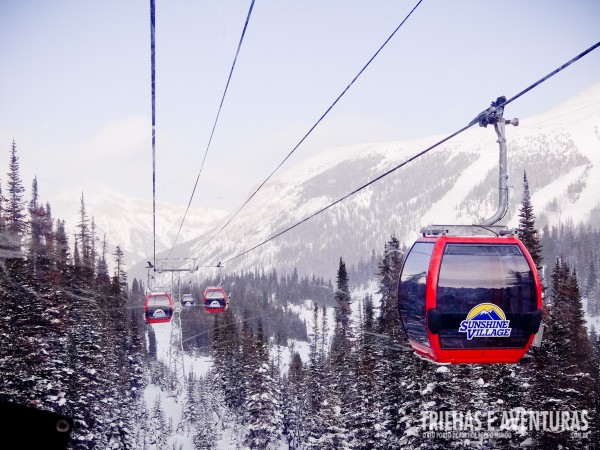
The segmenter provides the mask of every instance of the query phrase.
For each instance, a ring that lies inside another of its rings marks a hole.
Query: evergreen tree
[[[4,218],[5,214],[5,202],[6,200],[2,192],[2,187],[0,183],[0,236],[4,236],[4,235],[6,231],[6,223]]]
[[[54,277],[58,285],[65,284],[70,284],[70,278],[72,274],[70,263],[70,252],[68,238],[65,229],[65,222],[61,220],[58,220],[55,235],[55,246],[53,250],[52,258],[54,262]]]
[[[307,416],[305,444],[307,449],[319,449],[319,439],[324,432],[324,420],[322,408],[325,399],[324,356],[320,351],[319,346],[319,324],[318,315],[319,307],[315,303],[313,309],[312,332],[310,338],[310,348],[308,365],[305,384],[306,386],[306,418]]]
[[[110,278],[108,272],[108,267],[106,259],[107,245],[106,234],[104,234],[102,245],[102,250],[97,264],[97,268],[96,281],[98,286],[103,290],[107,291],[110,284]]]
[[[16,142],[13,140],[11,148],[8,177],[8,200],[5,212],[5,217],[7,230],[12,241],[12,248],[16,250],[20,250],[21,242],[22,237],[26,230],[25,214],[24,210],[25,202],[23,197],[25,189],[22,184],[19,171],[19,160],[17,154]]]
[[[261,322],[259,320],[256,341],[255,359],[254,364],[255,368],[253,376],[249,380],[247,397],[245,407],[247,430],[245,442],[251,449],[264,449],[275,448],[277,440],[281,437],[282,425],[282,420],[279,403],[276,383],[270,373],[268,347],[264,336]]]
[[[379,392],[380,411],[383,428],[379,433],[382,443],[382,448],[399,446],[407,426],[412,426],[404,421],[399,406],[407,402],[407,393],[402,383],[415,385],[408,375],[411,371],[414,362],[412,356],[403,352],[399,353],[397,349],[408,345],[400,324],[397,295],[400,272],[403,260],[399,242],[393,234],[391,238],[385,245],[383,257],[379,265],[379,293],[381,294],[380,313],[377,323],[377,332],[385,337],[379,340],[376,369],[377,381],[381,388]],[[405,369],[397,370],[398,366]]]
[[[224,401],[227,406],[232,409],[238,409],[242,406],[245,399],[243,395],[243,385],[238,381],[244,379],[241,365],[239,333],[231,309],[222,314],[214,317],[212,350],[215,364],[215,375],[223,389]]]
[[[403,260],[399,242],[393,234],[391,238],[385,245],[383,257],[379,265],[379,270],[378,274],[380,278],[379,284],[380,288],[378,292],[382,295],[380,306],[380,315],[378,319],[378,331],[388,335],[394,339],[398,339],[401,333],[397,297],[399,278]]]
[[[154,433],[151,437],[151,444],[156,446],[156,448],[166,448],[168,434],[167,433],[167,423],[160,396],[157,396],[154,403],[151,416],[151,424],[149,428]]]
[[[48,255],[52,255],[54,248],[54,225],[51,209],[50,203],[46,202],[45,208],[45,212],[44,216],[45,222],[43,228],[43,233],[46,243],[46,252]]]
[[[219,404],[221,399],[215,395],[220,391],[211,389],[211,387],[216,381],[213,377],[214,374],[210,373],[198,380],[196,396],[197,398],[197,408],[199,412],[195,418],[197,422],[195,429],[194,440],[195,448],[199,450],[213,450],[219,437],[219,431],[214,425],[217,419],[215,412],[223,406]]]
[[[156,360],[157,356],[157,344],[156,335],[153,328],[149,326],[148,331],[148,353],[150,357],[154,360]]]
[[[334,297],[336,302],[335,319],[335,327],[330,350],[331,381],[332,385],[327,400],[329,409],[336,413],[328,414],[329,430],[321,439],[322,445],[337,447],[345,445],[348,439],[348,430],[351,413],[357,398],[352,371],[355,367],[355,355],[352,346],[354,336],[351,327],[351,298],[349,288],[349,282],[345,262],[340,258],[337,274],[337,287]]]
[[[97,257],[96,243],[97,239],[96,234],[96,226],[94,217],[92,216],[91,222],[90,243],[90,264],[92,273],[95,273]]]
[[[0,187],[0,259],[3,260],[11,256],[12,254],[12,243],[10,235],[7,231],[5,216],[5,209],[6,199],[3,194],[1,184]]]
[[[299,352],[293,352],[290,362],[287,379],[284,384],[283,409],[284,414],[283,423],[284,432],[291,449],[299,449],[306,438],[306,404],[307,396],[305,380],[305,370]]]
[[[41,245],[41,222],[38,216],[38,192],[37,179],[35,176],[32,185],[32,198],[29,204],[29,208],[28,209],[30,217],[30,228],[31,236],[29,246],[29,252],[28,256],[31,263],[32,274],[35,278],[37,269],[37,253],[39,252]]]
[[[80,261],[80,269],[83,275],[86,279],[94,275],[93,274],[92,247],[92,242],[89,219],[88,217],[83,191],[80,199],[79,222],[77,225],[78,232],[77,237],[79,245]]]
[[[144,415],[140,395],[144,382],[144,371],[141,358],[142,348],[141,332],[125,306],[124,296],[112,296],[95,289],[95,283],[89,272],[78,270],[71,264],[69,248],[64,222],[59,220],[54,232],[49,203],[44,208],[40,203],[37,182],[35,178],[32,187],[32,198],[28,205],[31,226],[20,235],[28,244],[27,258],[0,265],[0,307],[9,314],[0,324],[0,335],[8,340],[0,346],[0,371],[2,378],[0,385],[0,398],[65,413],[73,417],[77,425],[73,433],[73,441],[78,449],[107,448],[133,448],[135,421]],[[28,272],[21,270],[20,261],[24,261],[24,268],[32,268]],[[75,250],[76,261],[80,263],[77,244]],[[114,306],[111,311],[106,307],[109,303]]]
[[[549,307],[549,314],[545,321],[544,339],[540,348],[533,349],[535,375],[530,395],[535,401],[535,409],[545,411],[568,410],[587,410],[595,413],[595,399],[588,394],[594,390],[594,373],[592,352],[584,326],[581,302],[576,276],[563,261],[557,260],[552,273],[552,303]],[[590,441],[586,439],[571,441],[569,431],[553,432],[545,432],[537,431],[533,433],[537,448],[553,447],[560,445],[566,448],[586,448]]]
[[[115,260],[115,269],[113,278],[112,283],[114,293],[124,296],[126,298],[128,290],[127,277],[127,273],[125,269],[124,254],[119,245],[115,250],[114,256]]]
[[[78,276],[81,271],[82,267],[81,263],[81,259],[79,249],[77,238],[77,234],[74,237],[74,243],[73,260],[74,268]]]
[[[377,429],[380,422],[378,398],[378,389],[376,375],[376,364],[377,346],[375,333],[375,322],[372,296],[366,295],[363,301],[363,307],[358,356],[356,360],[357,365],[355,370],[356,374],[357,394],[358,403],[353,409],[351,420],[352,440],[352,447],[359,449],[369,449],[376,448],[379,442],[377,435]]]
[[[197,422],[200,411],[198,408],[197,387],[197,381],[192,370],[188,374],[185,385],[185,394],[183,402],[182,414],[180,419],[180,423],[177,426],[177,434],[180,435],[195,428],[195,422]]]
[[[573,269],[567,276],[567,285],[568,317],[570,335],[568,339],[573,348],[569,354],[573,363],[579,366],[580,370],[588,373],[592,372],[592,362],[593,360],[591,346],[586,326],[584,315],[581,295],[576,271]]]
[[[523,182],[523,197],[519,213],[519,225],[517,231],[517,236],[523,243],[529,252],[538,271],[542,271],[542,249],[535,225],[535,216],[533,212],[533,207],[531,203],[528,180],[525,172],[524,171]]]

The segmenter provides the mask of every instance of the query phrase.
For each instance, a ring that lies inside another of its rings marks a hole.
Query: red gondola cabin
[[[444,234],[436,236],[425,235],[417,240],[407,255],[402,269],[398,291],[400,317],[411,346],[419,354],[434,361],[444,363],[513,363],[519,361],[529,348],[540,326],[542,311],[541,285],[533,260],[520,240],[514,237],[448,236]]]
[[[210,287],[205,290],[203,299],[204,303],[205,311],[209,313],[221,313],[227,310],[229,301],[228,297],[224,289],[219,287]]]
[[[145,302],[145,314],[146,322],[150,324],[159,323],[170,322],[174,308],[174,304],[171,296],[167,293],[151,293],[147,295]]]

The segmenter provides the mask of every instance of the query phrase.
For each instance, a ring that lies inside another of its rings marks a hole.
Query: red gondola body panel
[[[171,296],[167,293],[158,293],[155,292],[148,294],[145,300],[145,316],[146,322],[150,324],[170,322],[173,314],[174,304]]]
[[[206,312],[211,313],[221,313],[225,312],[228,308],[229,303],[229,299],[224,289],[220,287],[210,287],[205,290],[203,298],[204,307]]]
[[[443,235],[439,237],[421,237],[414,243],[430,243],[431,254],[426,275],[424,315],[405,312],[411,305],[402,305],[409,297],[399,285],[399,303],[402,322],[410,344],[418,354],[439,363],[514,363],[519,361],[530,347],[541,318],[542,298],[540,280],[533,260],[521,241],[513,237],[482,237],[478,236],[464,237]],[[500,285],[461,289],[460,284],[493,283],[496,273],[481,263],[485,258],[475,252],[482,249],[492,249],[495,253],[505,251],[507,255],[495,256],[497,261],[503,256],[519,261],[523,272],[518,272],[502,262],[496,264],[515,280],[506,287]],[[447,271],[444,261],[444,257],[453,258],[452,253],[447,250],[447,245],[452,245],[459,260],[467,262],[462,266]],[[470,294],[474,298],[491,295],[490,299],[469,306],[469,313],[453,307],[462,303]],[[438,296],[444,290],[453,293],[467,292],[461,299],[454,295]],[[442,266],[446,272],[453,272],[454,278],[444,277]],[[529,297],[529,303],[519,299]],[[445,286],[440,285],[441,274]],[[423,325],[426,329],[426,335],[418,329],[424,330]],[[527,261],[527,271],[522,256]],[[510,338],[511,332],[518,337]],[[529,279],[524,283],[520,277]],[[504,303],[506,314],[500,303]],[[482,273],[484,280],[478,278]],[[524,289],[529,295],[523,295]]]

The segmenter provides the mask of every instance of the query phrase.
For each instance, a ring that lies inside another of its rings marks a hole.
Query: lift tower
[[[181,284],[181,272],[187,272],[192,273],[197,270],[195,259],[185,258],[183,259],[164,259],[159,261],[154,269],[156,273],[171,273],[171,291],[174,301],[174,307],[173,316],[171,322],[172,326],[171,330],[169,352],[169,394],[173,395],[178,392],[182,392],[185,386],[185,368],[183,354],[183,345],[181,319],[181,312],[182,308],[181,299],[182,295]],[[182,268],[186,265],[191,263],[190,268]]]

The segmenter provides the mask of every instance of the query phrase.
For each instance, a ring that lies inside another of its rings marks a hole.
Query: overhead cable
[[[242,32],[235,55],[218,109],[202,161],[186,210],[180,224],[176,237],[167,257],[171,254],[178,240],[179,236],[193,200],[196,190],[212,141],[224,102],[232,76],[240,50],[244,39],[253,8],[255,0],[252,0],[247,16]]]
[[[274,239],[284,234],[327,210],[385,177],[451,139],[478,123],[478,118],[482,115],[480,114],[467,125],[444,138],[383,173],[335,201],[311,214],[300,221],[268,238],[260,243],[231,258],[225,260],[221,263],[225,264],[234,260],[264,245]],[[504,102],[498,107],[502,107],[510,103],[552,77],[562,70],[600,46],[600,41],[594,45],[528,87]]]
[[[382,50],[400,29],[417,8],[421,4],[423,0],[419,0],[418,2],[395,29],[350,82],[304,135],[300,140],[277,166],[272,171],[240,207],[236,211],[222,227],[215,233],[197,250],[193,253],[198,253],[204,248],[219,234],[228,226],[239,213],[243,209],[290,157],[301,145],[329,113],[350,88],[357,80]]]
[[[156,266],[156,168],[155,133],[156,119],[155,96],[155,0],[150,0],[151,38],[151,90],[152,124],[152,135],[151,139],[152,147],[152,181],[153,203],[153,258],[154,266]]]

